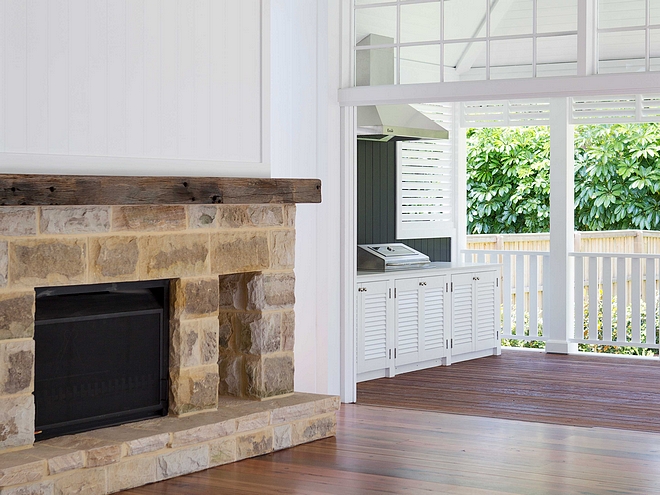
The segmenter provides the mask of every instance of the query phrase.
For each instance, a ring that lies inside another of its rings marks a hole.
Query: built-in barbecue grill
[[[389,243],[387,244],[374,244],[358,245],[358,269],[368,271],[384,271],[426,265],[431,262],[428,256],[402,243]]]

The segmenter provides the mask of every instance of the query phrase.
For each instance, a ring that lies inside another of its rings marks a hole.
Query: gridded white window
[[[607,73],[650,71],[660,71],[660,0],[598,0],[598,72],[602,74]]]
[[[369,67],[372,77],[357,77],[356,85],[374,85],[537,77],[577,74],[577,46],[578,0],[355,0],[355,38],[357,73],[365,73],[364,67],[360,67],[361,51],[379,50],[384,67]]]
[[[397,210],[396,235],[397,239],[410,239],[448,237],[455,235],[455,223],[453,206],[455,171],[453,139],[425,141],[405,141],[397,143]],[[453,104],[448,104],[413,105],[418,110],[444,127],[453,135]]]

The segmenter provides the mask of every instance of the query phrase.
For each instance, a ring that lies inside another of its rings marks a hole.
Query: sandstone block
[[[244,435],[238,435],[236,445],[237,451],[237,460],[263,455],[273,451],[273,432],[272,428],[266,428],[262,430]]]
[[[76,435],[78,437],[90,438],[124,444],[126,448],[125,455],[132,456],[155,451],[165,448],[169,440],[169,433],[164,433],[153,431],[143,431],[149,428],[139,429],[135,427],[138,425],[143,425],[144,421],[139,423],[130,423],[119,426],[99,429]]]
[[[221,351],[230,349],[233,335],[233,326],[232,322],[233,314],[229,313],[221,313],[218,318],[219,324],[218,338],[219,350]]]
[[[192,367],[207,364],[215,364],[218,359],[218,329],[219,323],[217,318],[208,318],[193,320],[175,321],[171,323],[172,330],[170,350],[170,367]]]
[[[154,435],[150,437],[127,441],[126,443],[127,447],[127,455],[130,456],[139,455],[144,453],[153,452],[165,448],[169,440],[169,433]]]
[[[284,449],[292,446],[292,426],[289,424],[274,427],[274,449],[275,451]]]
[[[213,467],[229,463],[236,461],[236,440],[235,436],[230,438],[216,440],[209,443],[209,467]]]
[[[281,339],[281,315],[278,313],[237,313],[234,318],[237,328],[237,335],[239,342],[239,351],[248,354],[259,355],[279,351]]]
[[[295,342],[295,314],[293,310],[289,311],[282,312],[282,344],[281,349],[284,351],[293,351]]]
[[[174,313],[176,318],[186,319],[197,318],[217,315],[219,302],[219,281],[217,277],[197,279],[180,279],[176,281],[173,287],[173,293]]]
[[[318,415],[331,412],[335,412],[339,410],[341,405],[340,396],[332,396],[315,402],[315,414]]]
[[[236,421],[233,419],[228,420],[196,427],[172,433],[172,439],[170,443],[170,447],[175,448],[204,442],[228,436],[232,434],[236,431]]]
[[[30,445],[34,442],[34,397],[31,395],[7,397],[0,398],[0,449]]]
[[[191,277],[208,274],[208,258],[209,254],[208,243],[208,234],[196,234],[178,235],[174,234],[161,236],[150,236],[139,239],[139,253],[140,279],[147,279]]]
[[[269,258],[268,235],[264,232],[239,232],[241,233],[211,234],[211,272],[221,274],[242,273],[262,270],[269,268]]]
[[[217,228],[218,224],[218,206],[214,205],[190,205],[188,208],[188,225],[190,229],[211,228]]]
[[[36,207],[20,207],[12,206],[10,207],[0,207],[0,236],[32,236],[37,234],[37,220]]]
[[[290,227],[295,227],[296,211],[296,204],[288,204],[283,206],[284,212],[285,221],[284,222],[285,226]]]
[[[295,251],[295,230],[271,231],[271,269],[294,269]]]
[[[159,456],[157,459],[157,480],[161,480],[206,469],[209,465],[209,449],[207,445],[206,445],[179,450]]]
[[[18,486],[0,489],[0,495],[54,495],[54,485],[52,481],[44,481],[42,482],[34,483],[27,485]]]
[[[260,274],[247,281],[247,310],[263,310],[286,309],[293,308],[295,301],[295,277],[292,271],[287,273],[265,274]]]
[[[90,238],[89,243],[89,274],[91,282],[117,281],[127,281],[138,280],[138,270],[139,250],[137,238],[132,236],[110,237]]]
[[[34,291],[20,293],[10,293],[0,294],[0,340],[20,338],[32,338],[34,334],[34,312],[35,296]]]
[[[41,480],[46,474],[46,465],[45,461],[35,459],[31,461],[23,455],[19,454],[17,459],[12,459],[11,454],[0,455],[0,487],[22,484]]]
[[[53,482],[55,495],[102,495],[109,493],[106,489],[106,467],[78,470],[57,478]]]
[[[218,228],[237,228],[250,225],[250,223],[247,212],[247,207],[243,205],[218,205],[217,224]]]
[[[293,423],[292,434],[292,438],[293,446],[323,438],[334,436],[336,432],[336,413],[331,413],[322,416],[298,421]]]
[[[85,283],[86,259],[86,244],[85,239],[35,240],[14,241],[10,245],[10,278],[14,286],[28,287],[58,285],[71,285]]]
[[[252,430],[256,430],[268,426],[270,422],[270,411],[263,411],[251,414],[238,418],[237,423],[237,432],[243,432]]]
[[[22,393],[31,393],[33,389],[33,372],[35,345],[35,340],[21,340],[17,341],[6,341],[0,342],[0,388],[2,395],[10,395]]]
[[[219,381],[217,365],[209,365],[202,367],[171,371],[170,412],[176,415],[206,410],[211,410],[217,408],[218,398],[218,383]]]
[[[6,287],[8,280],[8,260],[9,256],[8,251],[8,243],[5,241],[0,241],[0,288]]]
[[[284,221],[283,209],[281,205],[249,205],[246,210],[250,223],[256,227],[279,226],[283,225]]]
[[[137,206],[116,206],[112,208],[112,230],[117,231],[173,231],[184,230],[186,227],[186,214],[185,207],[181,205],[139,205]]]
[[[121,441],[117,441],[91,437],[85,434],[71,435],[53,438],[43,441],[44,445],[75,450],[80,450],[84,451],[87,468],[104,466],[118,462],[122,457]]]
[[[243,356],[237,356],[231,353],[220,353],[218,364],[219,374],[219,394],[224,396],[228,395],[240,397],[244,395],[243,360]]]
[[[262,399],[293,392],[293,378],[294,374],[293,357],[288,355],[273,357],[267,357],[259,359],[246,359],[246,364],[245,368],[246,376],[246,392],[248,396]]]
[[[304,418],[308,418],[315,415],[315,404],[312,402],[305,402],[303,403],[280,407],[272,411],[271,418],[271,423],[276,424],[287,423]]]
[[[68,234],[97,233],[108,232],[110,229],[110,207],[104,206],[69,206],[65,207],[41,207],[41,212],[39,224],[41,234]]]
[[[261,275],[257,273],[246,273],[244,274],[239,274],[221,275],[219,278],[219,308],[222,310],[240,309],[245,310],[247,303],[247,285],[249,281]]]
[[[157,478],[157,463],[155,457],[138,458],[128,459],[116,464],[107,467],[107,492],[111,493],[136,487],[155,482]]]
[[[47,461],[49,474],[52,475],[83,468],[85,459],[84,456],[84,452],[79,450],[71,451],[65,451],[63,448],[63,453],[52,457],[49,457]]]
[[[121,445],[109,445],[91,449],[86,452],[86,467],[98,467],[119,462],[121,458]]]

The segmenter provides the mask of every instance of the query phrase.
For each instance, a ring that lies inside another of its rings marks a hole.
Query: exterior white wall
[[[337,101],[338,70],[337,53],[329,53],[329,29],[338,29],[338,2],[299,0],[280,0],[272,2],[271,19],[271,149],[273,177],[321,178],[323,202],[319,205],[298,204],[296,226],[296,297],[295,390],[322,393],[339,393],[339,262],[340,250],[339,227],[339,109]]]
[[[0,171],[15,173],[68,173],[91,174],[269,176],[268,123],[268,44],[262,45],[262,39],[268,40],[268,0],[129,0],[0,0]]]

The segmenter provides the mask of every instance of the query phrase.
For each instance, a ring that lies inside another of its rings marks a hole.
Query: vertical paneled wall
[[[142,173],[171,172],[222,175],[222,163],[242,164],[248,175],[269,175],[269,169],[264,169],[262,116],[265,82],[262,76],[262,36],[264,32],[261,0],[0,0],[0,161],[4,171],[14,163],[31,164],[25,154],[97,158],[82,162],[87,173],[106,172],[112,162],[98,158],[117,157],[140,159],[131,161]],[[168,170],[152,170],[150,161],[156,158]],[[163,160],[186,160],[187,164],[163,164]],[[33,160],[38,173],[41,160]]]
[[[358,244],[401,242],[428,255],[432,261],[451,261],[451,238],[433,238],[396,240],[396,143],[392,141],[384,143],[359,140],[357,148],[358,152],[357,162],[358,172],[357,176]]]

